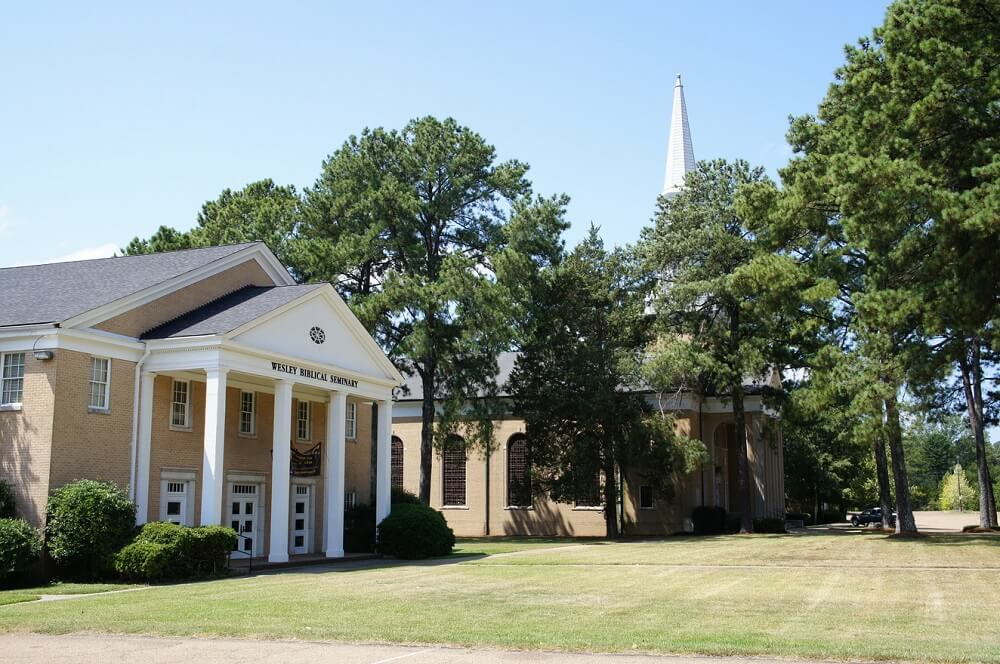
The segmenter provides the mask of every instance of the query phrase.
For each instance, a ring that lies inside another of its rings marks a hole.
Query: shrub
[[[38,561],[40,552],[40,543],[38,534],[24,519],[2,518],[0,522],[0,584],[6,584],[31,571]]]
[[[229,554],[235,548],[237,541],[236,533],[232,528],[220,526],[206,526],[202,527],[187,529],[186,550],[190,572],[195,576],[214,576],[226,568]]]
[[[0,480],[0,519],[15,518],[15,501],[12,489],[5,481]]]
[[[132,543],[122,549],[115,557],[115,570],[123,576],[132,580],[155,581],[165,579],[178,579],[197,578],[216,575],[225,567],[229,555],[236,543],[236,534],[231,528],[218,526],[192,528],[164,522],[152,522],[144,525]]]
[[[80,480],[57,489],[49,499],[47,511],[46,546],[54,562],[69,576],[92,577],[108,571],[112,566],[112,555],[128,542],[134,531],[135,523],[135,507],[122,490],[112,483],[89,480]]]
[[[753,520],[754,531],[757,533],[777,533],[782,534],[786,533],[785,524],[785,518],[767,517],[769,518],[758,518]]]
[[[819,525],[833,523],[839,523],[847,520],[844,512],[834,511],[820,511],[814,522],[814,525]]]
[[[699,506],[694,508],[692,514],[692,518],[694,533],[700,535],[717,534],[721,534],[725,531],[726,521],[726,512],[724,508],[716,506]]]
[[[391,494],[391,505],[402,504],[422,504],[418,496],[403,489],[393,488]]]
[[[176,557],[176,546],[149,541],[136,540],[122,548],[115,556],[114,563],[115,570],[126,579],[136,581],[157,581],[166,577],[171,563]]]
[[[345,513],[345,526],[344,539],[345,551],[357,553],[368,553],[374,551],[376,529],[375,524],[375,509],[367,504],[358,504],[348,509]]]
[[[812,516],[810,513],[800,512],[788,512],[785,516],[786,520],[801,520],[805,526],[811,524]]]
[[[454,534],[441,513],[422,504],[401,504],[396,506],[378,527],[379,545],[380,552],[405,559],[419,559],[450,554],[456,540]]]

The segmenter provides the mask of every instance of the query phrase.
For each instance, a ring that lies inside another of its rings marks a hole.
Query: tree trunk
[[[885,520],[887,515],[891,515],[894,508],[891,491],[886,450],[885,439],[883,432],[879,432],[876,437],[874,445],[874,453],[879,494],[879,502],[883,517],[883,527],[887,528],[889,523]]]
[[[421,373],[422,383],[422,419],[420,453],[419,499],[426,505],[430,505],[431,495],[431,479],[433,455],[433,441],[435,410],[435,367],[433,361],[425,364]]]
[[[605,461],[604,466],[604,513],[606,525],[606,537],[610,539],[618,538],[619,534],[617,519],[617,493],[616,488],[615,465],[613,461]]]
[[[979,498],[980,526],[985,528],[997,525],[996,504],[987,459],[984,426],[982,390],[982,372],[979,339],[974,337],[969,344],[973,347],[964,349],[959,362],[968,412],[976,449],[977,470],[980,492]]]
[[[750,475],[742,385],[733,385],[732,407],[735,427],[735,442],[737,457],[737,494],[740,513],[740,533],[753,533],[753,510],[750,481]]]
[[[918,532],[912,510],[903,448],[902,433],[894,385],[889,385],[893,390],[891,394],[884,398],[886,421],[886,431],[891,453],[891,462],[895,486],[896,508],[897,513],[896,526],[896,534],[912,534]]]

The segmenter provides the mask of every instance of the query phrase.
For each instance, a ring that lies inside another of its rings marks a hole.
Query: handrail
[[[250,544],[248,559],[248,575],[252,574],[252,565],[254,549],[254,538],[238,533],[235,533],[239,544],[239,540],[247,540]],[[246,552],[243,548],[237,547],[236,551],[242,553]],[[233,551],[230,551],[227,560],[227,562],[231,563],[231,555]]]

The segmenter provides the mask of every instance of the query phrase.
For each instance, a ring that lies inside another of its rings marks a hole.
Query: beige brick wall
[[[78,479],[93,479],[111,481],[127,491],[130,474],[130,464],[135,362],[111,359],[110,406],[108,412],[93,412],[88,409],[91,355],[62,349],[57,351],[57,369],[50,480],[50,490]]]
[[[490,463],[489,493],[490,535],[539,535],[602,536],[605,532],[603,513],[600,509],[582,508],[537,497],[533,509],[509,508],[506,504],[506,444],[512,435],[524,432],[523,422],[518,420],[503,420],[494,423],[498,446]],[[441,510],[449,524],[458,536],[482,536],[486,534],[486,459],[479,450],[470,450],[466,467],[466,507],[442,507],[443,484],[440,455],[435,453],[432,466],[431,489],[431,506]],[[413,419],[394,421],[393,433],[404,442],[404,488],[413,493],[419,492],[421,421]]]
[[[580,508],[536,496],[532,509],[511,508],[506,505],[507,442],[515,433],[524,433],[524,423],[519,420],[495,421],[497,446],[489,466],[489,535],[601,536],[605,534],[604,515],[601,509]],[[709,462],[704,472],[679,473],[672,479],[676,491],[671,499],[654,494],[654,509],[639,510],[639,486],[647,483],[638,471],[626,473],[624,508],[627,534],[655,535],[680,531],[693,508],[701,503],[703,486],[707,505],[712,501],[712,470]],[[442,507],[443,490],[440,455],[435,453],[432,471],[431,504],[442,511],[458,536],[481,536],[486,534],[486,462],[482,453],[472,450],[467,461],[467,496],[465,508]],[[783,514],[783,458],[781,454],[779,433],[770,445],[759,436],[751,438],[750,461],[755,483],[761,490],[755,494],[755,513]],[[419,492],[420,422],[418,418],[396,419],[392,430],[404,443],[404,488],[413,493]],[[685,412],[678,415],[678,432],[698,439],[701,435],[698,412]],[[700,417],[705,437],[711,437],[718,426],[732,420],[727,414],[707,414]],[[760,428],[761,416],[747,414],[748,430],[752,433]],[[766,452],[770,463],[766,466],[761,460]]]
[[[95,328],[137,338],[150,329],[245,286],[271,286],[275,283],[253,259],[248,260],[220,273],[98,324]]]
[[[25,371],[23,387],[23,405],[20,411],[0,411],[0,478],[10,485],[14,493],[17,513],[35,526],[40,526],[43,522],[49,487],[51,448],[55,396],[57,381],[57,369],[63,353],[58,351],[55,359],[47,361],[35,361],[30,348],[25,348]]]

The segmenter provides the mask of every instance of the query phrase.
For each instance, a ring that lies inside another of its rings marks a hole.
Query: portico
[[[360,441],[357,404],[377,404],[376,428],[361,445],[374,444],[376,522],[387,516],[390,508],[390,458],[392,389],[403,380],[329,285],[322,285],[272,310],[243,322],[246,313],[233,316],[233,309],[248,309],[244,302],[217,303],[213,309],[226,312],[228,323],[220,319],[219,311],[194,312],[145,334],[147,354],[136,369],[140,375],[134,487],[139,521],[163,519],[194,525],[232,525],[240,534],[239,553],[259,557],[266,551],[269,562],[286,562],[292,553],[322,553],[331,558],[344,556],[345,476],[348,436]]]

